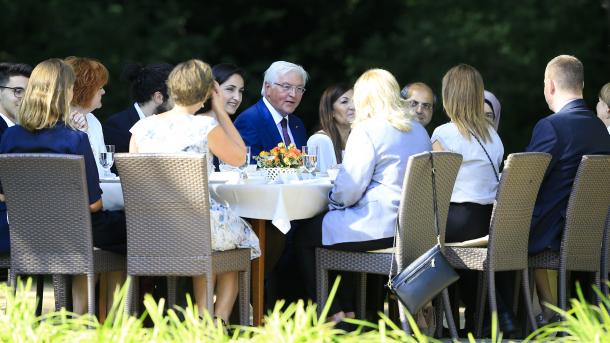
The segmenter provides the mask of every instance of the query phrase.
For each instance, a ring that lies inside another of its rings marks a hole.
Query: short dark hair
[[[122,77],[130,83],[130,89],[133,99],[138,103],[144,103],[149,101],[154,93],[158,91],[163,95],[165,99],[169,99],[166,82],[168,77],[174,67],[173,65],[166,63],[157,63],[144,66],[138,64],[130,63],[125,66],[123,72]]]
[[[17,76],[21,76],[29,78],[31,74],[33,69],[30,65],[21,63],[0,63],[0,86],[5,86],[8,82],[10,77]]]

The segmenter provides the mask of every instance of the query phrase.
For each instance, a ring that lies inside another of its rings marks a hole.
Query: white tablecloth
[[[100,186],[103,192],[102,194],[103,210],[120,210],[124,209],[124,203],[122,190],[119,178],[114,179],[100,179]]]
[[[210,184],[210,194],[217,200],[228,205],[238,216],[249,218],[270,220],[281,232],[286,233],[291,229],[290,221],[293,220],[310,218],[327,209],[328,201],[328,192],[333,186],[329,183],[287,184]]]

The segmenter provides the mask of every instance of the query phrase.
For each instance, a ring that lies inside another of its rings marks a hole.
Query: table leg
[[[99,283],[99,294],[98,309],[99,314],[98,318],[100,323],[104,323],[106,318],[107,310],[107,285],[108,281],[106,273],[101,273]]]
[[[258,326],[262,325],[264,302],[265,253],[266,229],[266,220],[260,219],[249,219],[253,229],[259,239],[261,256],[259,258],[252,260],[251,273],[251,281],[252,289],[251,294],[253,310],[253,325]]]

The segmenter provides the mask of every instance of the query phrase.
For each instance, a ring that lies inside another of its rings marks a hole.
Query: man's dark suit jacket
[[[577,99],[568,103],[558,112],[542,119],[537,123],[533,131],[532,138],[527,150],[533,152],[546,152],[551,154],[552,158],[540,188],[533,213],[529,243],[529,253],[533,255],[548,249],[559,251],[565,220],[568,200],[579,164],[583,155],[598,154],[610,154],[610,136],[603,122],[591,111],[587,108],[583,99]]]
[[[2,135],[4,132],[8,127],[8,126],[4,119],[0,117],[0,137],[2,137]]]
[[[283,140],[270,112],[261,98],[258,102],[241,113],[237,118],[234,123],[246,145],[251,147],[251,152],[252,158],[256,156],[263,150],[270,150]],[[299,149],[307,143],[306,131],[303,122],[296,116],[291,113],[288,117],[288,122],[296,147]]]
[[[133,105],[123,111],[117,113],[108,118],[103,125],[103,133],[106,144],[111,145],[115,145],[115,150],[117,153],[122,152],[129,152],[129,144],[131,137],[130,129],[140,118],[134,106]]]

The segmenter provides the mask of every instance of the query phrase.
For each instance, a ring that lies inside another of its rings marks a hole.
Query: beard
[[[170,106],[170,104],[168,100],[167,100],[162,103],[155,108],[155,114],[157,114],[169,111],[173,106]]]

